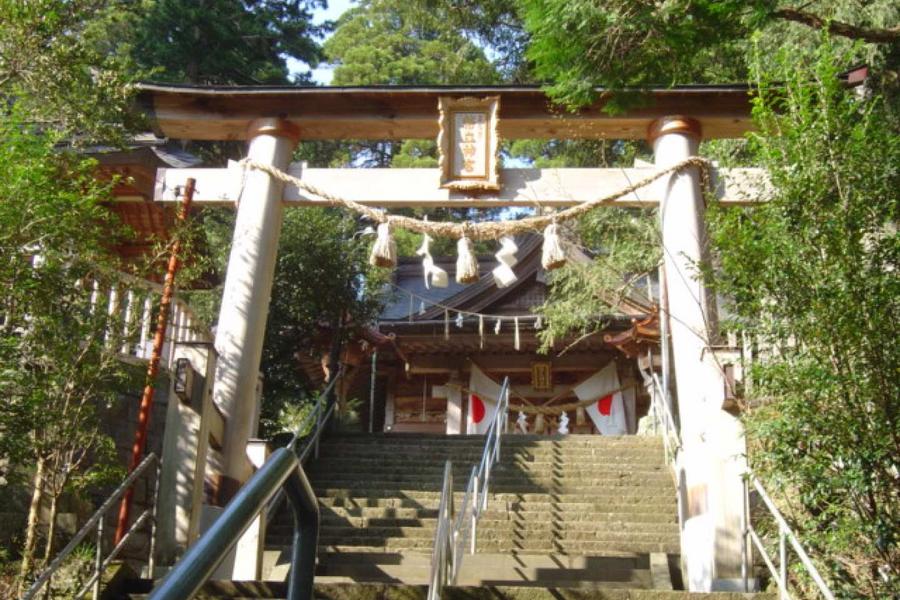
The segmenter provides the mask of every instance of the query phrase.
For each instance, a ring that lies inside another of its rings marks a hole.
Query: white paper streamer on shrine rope
[[[421,245],[416,252],[417,255],[423,257],[423,271],[424,281],[426,289],[430,289],[432,285],[438,288],[446,288],[449,283],[447,271],[435,265],[434,260],[430,252],[430,244],[433,240],[426,232],[423,236]]]
[[[519,321],[519,317],[514,317],[514,348],[517,352],[520,350],[520,338]]]
[[[502,325],[502,320],[499,318],[497,318],[495,323],[494,332],[496,336],[500,333]]]
[[[462,328],[464,325],[464,317],[462,313],[457,313],[456,320],[455,318],[455,323],[458,328]]]
[[[542,318],[539,314],[534,322],[534,329],[538,330],[542,328],[543,325]]]
[[[518,248],[513,239],[513,238],[506,236],[500,239],[501,248],[495,255],[499,265],[492,270],[492,275],[498,288],[506,288],[517,280],[517,276],[512,268],[518,261],[516,254]]]
[[[518,248],[513,238],[509,236],[503,236],[499,241],[501,248],[495,255],[498,261],[510,267],[515,266],[518,262],[516,255]]]
[[[465,319],[470,317],[475,318],[505,320],[517,318],[521,321],[535,321],[541,319],[540,315],[529,314],[511,315],[500,315],[463,310],[431,300],[404,288],[403,288],[391,282],[386,283],[397,291],[407,295],[414,299],[419,301],[419,315],[424,315],[427,311],[427,306],[434,307],[462,314]]]
[[[479,345],[480,349],[484,349],[484,319],[483,315],[478,314],[478,325],[479,341]]]

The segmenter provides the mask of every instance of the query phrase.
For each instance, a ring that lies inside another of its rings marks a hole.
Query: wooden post
[[[132,456],[129,472],[133,471],[140,463],[143,457],[154,397],[155,382],[158,372],[175,286],[175,278],[179,265],[180,240],[176,236],[171,249],[158,316],[152,352],[148,366],[145,384],[139,411],[138,423],[132,450]],[[121,503],[115,535],[115,546],[121,541],[127,529],[135,486],[131,486],[126,492]],[[184,192],[183,202],[178,218],[182,225],[187,220],[195,189],[195,179],[188,179]]]
[[[691,495],[688,533],[683,538],[683,552],[689,565],[698,566],[688,576],[691,591],[738,590],[740,584],[741,546],[742,474],[746,467],[743,432],[740,422],[721,409],[725,398],[725,378],[711,351],[714,337],[718,335],[715,305],[701,279],[698,268],[707,257],[703,193],[696,167],[664,178],[660,210],[664,259],[668,328],[670,334],[683,448],[682,463]],[[696,155],[701,135],[699,123],[690,118],[672,117],[657,120],[650,128],[657,166],[662,168]]]
[[[252,471],[246,452],[246,443],[255,434],[256,424],[255,390],[257,382],[283,212],[282,200],[283,184],[260,171],[248,171],[239,204],[218,322],[215,345],[219,355],[214,380],[213,397],[226,419],[225,444],[223,450],[224,470],[219,497],[224,501],[230,499]],[[251,159],[283,169],[287,167],[299,137],[296,129],[288,123],[277,119],[262,119],[252,124],[248,134],[250,140],[248,154]]]

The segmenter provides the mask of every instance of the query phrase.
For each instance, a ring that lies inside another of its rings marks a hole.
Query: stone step
[[[448,452],[417,454],[400,449],[389,452],[370,450],[356,453],[321,453],[319,459],[311,460],[307,466],[307,470],[316,470],[320,464],[329,468],[333,465],[382,468],[391,467],[407,469],[411,468],[443,471],[445,465],[448,460],[453,463],[454,469],[468,471],[482,460],[481,454],[469,454],[457,452]],[[514,453],[510,451],[502,454],[500,461],[501,465],[524,470],[551,468],[563,469],[580,468],[614,469],[623,465],[644,468],[666,467],[662,454],[650,453],[610,453],[599,451],[595,453],[572,453],[550,455],[530,452],[526,453]]]
[[[530,480],[491,476],[489,485],[492,492],[539,493],[576,492],[594,493],[596,490],[629,488],[643,490],[672,491],[672,484],[667,475],[653,477],[641,475],[548,480]],[[370,479],[337,476],[322,478],[313,478],[311,482],[314,490],[325,489],[389,489],[402,490],[441,491],[442,481],[417,479],[415,475],[373,474]],[[464,492],[468,484],[467,480],[455,479],[452,485],[455,491]]]
[[[635,530],[666,530],[666,528],[677,527],[676,519],[646,521],[623,519],[619,514],[608,517],[586,520],[578,520],[552,517],[543,519],[518,518],[514,519],[503,518],[495,519],[484,517],[478,521],[478,529],[493,530],[513,530],[533,532],[555,529],[561,531],[577,530],[592,531],[615,529],[628,531]],[[362,529],[385,528],[425,528],[434,529],[438,519],[395,519],[391,518],[377,519],[358,517],[343,518],[339,517],[325,517],[321,521],[322,528],[349,528]],[[292,527],[286,523],[270,525],[268,531],[292,531]]]
[[[483,527],[479,524],[477,530],[478,539],[487,541],[522,540],[526,542],[542,543],[547,539],[561,540],[567,543],[585,541],[591,542],[616,541],[665,541],[678,540],[678,525],[620,528],[600,527],[589,529],[551,525],[547,527],[521,528],[513,526],[497,527]],[[380,539],[421,540],[434,541],[435,527],[370,527],[364,528],[341,526],[322,527],[319,535],[321,541],[363,540]],[[540,537],[532,538],[527,534],[533,534]]]
[[[510,542],[509,547],[514,547],[511,542],[534,543],[542,546],[547,540],[560,541],[564,543],[610,541],[661,541],[674,544],[677,548],[680,543],[677,524],[667,526],[651,527],[614,527],[589,529],[581,529],[552,527],[548,528],[512,529],[485,527],[478,526],[478,539],[483,541],[502,542]],[[384,540],[394,540],[393,545],[404,546],[403,540],[418,540],[413,546],[418,547],[418,541],[425,540],[429,547],[434,538],[435,527],[380,527],[362,528],[329,526],[321,528],[320,535],[323,544],[381,545]],[[292,539],[291,529],[285,528],[267,532],[267,546],[276,547],[290,544]]]
[[[655,461],[642,464],[618,462],[608,465],[592,462],[584,464],[558,465],[547,463],[515,463],[502,462],[491,471],[491,476],[497,475],[516,476],[528,478],[542,477],[546,478],[555,477],[589,477],[593,475],[609,476],[614,475],[650,475],[665,474],[669,479],[673,480],[670,470],[659,461]],[[414,473],[420,477],[440,481],[444,478],[444,462],[431,465],[403,462],[390,463],[386,461],[341,460],[324,463],[311,463],[305,470],[307,476],[311,478],[323,477],[336,474],[358,474],[368,476],[374,473]],[[469,478],[472,471],[472,464],[453,462],[453,479]]]
[[[600,526],[606,527],[616,524],[628,527],[639,525],[653,525],[677,523],[674,515],[651,514],[647,515],[627,515],[627,519],[620,513],[599,513],[595,514],[575,513],[570,514],[564,513],[555,514],[541,513],[520,514],[495,512],[484,512],[478,523],[487,527],[514,526],[518,527],[546,524],[563,526],[593,528]],[[349,527],[433,527],[437,520],[437,510],[432,517],[405,517],[351,516],[322,512],[321,521],[323,526],[342,525]],[[285,522],[285,529],[293,529]]]
[[[673,479],[668,470],[661,467],[649,467],[644,469],[634,470],[619,468],[614,469],[586,468],[571,469],[567,467],[526,470],[501,464],[491,470],[491,480],[524,482],[545,481],[563,481],[585,479],[646,479],[657,480],[664,483],[671,483]],[[339,478],[351,478],[366,477],[386,479],[404,478],[419,481],[442,482],[444,469],[421,469],[414,465],[403,467],[390,468],[372,465],[371,467],[361,466],[343,468],[316,468],[305,470],[311,482]],[[453,469],[454,480],[466,481],[471,473],[471,469]]]
[[[391,466],[442,471],[448,458],[453,462],[454,470],[462,470],[478,463],[482,456],[471,457],[462,453],[448,452],[443,456],[422,456],[409,453],[392,454],[377,452],[361,452],[352,455],[330,454],[321,453],[319,459],[311,460],[307,466],[307,470],[346,468],[359,470],[365,468],[383,468]],[[538,455],[527,453],[510,451],[501,453],[501,465],[524,469],[533,468],[562,468],[561,462],[565,463],[565,468],[618,469],[632,468],[630,466],[653,468],[666,468],[662,454],[650,453],[602,453],[604,460],[597,460],[596,456],[590,454],[590,462],[586,463],[571,460],[566,457]]]
[[[585,585],[621,588],[643,588],[652,587],[652,579],[647,559],[627,557],[593,557],[554,555],[533,555],[479,554],[476,560],[464,560],[457,579],[457,585],[474,586],[490,585],[555,586],[574,586]],[[317,570],[317,580],[323,582],[342,577],[358,582],[396,582],[406,584],[428,584],[430,572],[430,561],[427,555],[418,555],[413,561],[405,558],[400,563],[374,562],[365,560],[365,554],[356,554],[352,562],[344,560],[326,561]]]
[[[410,460],[429,459],[454,456],[471,460],[479,460],[483,453],[483,448],[472,448],[445,446],[423,447],[398,445],[390,446],[375,446],[334,444],[320,446],[320,457],[324,458],[388,456],[405,457]],[[549,460],[577,457],[624,457],[657,458],[663,460],[663,447],[633,446],[609,447],[554,447],[530,446],[528,447],[501,447],[501,459],[512,458],[526,459],[539,457]]]
[[[642,451],[662,451],[663,443],[657,438],[640,438],[632,436],[602,439],[602,436],[596,436],[596,439],[570,440],[520,440],[515,437],[504,437],[501,441],[501,451],[507,449],[515,451],[555,451],[602,450],[608,452],[637,450]],[[326,437],[320,444],[320,449],[343,448],[351,449],[368,448],[401,448],[415,450],[452,450],[474,452],[482,452],[485,446],[485,439],[481,437],[474,439],[459,440],[453,436],[448,436],[443,440],[391,440],[361,441],[340,437]]]
[[[505,439],[501,444],[501,455],[507,451],[514,452],[562,453],[569,452],[603,452],[607,454],[614,454],[618,452],[658,452],[661,456],[664,446],[660,443],[652,443],[625,441],[618,441],[614,443],[586,443],[582,444],[558,442],[546,443],[536,442],[524,444],[507,443]],[[483,440],[479,443],[463,444],[451,442],[431,443],[397,443],[393,442],[377,443],[348,443],[343,440],[325,440],[320,443],[320,452],[331,452],[335,449],[353,452],[367,449],[380,452],[390,449],[404,449],[404,454],[412,456],[417,452],[460,452],[481,454],[485,447]]]
[[[668,522],[675,519],[675,513],[668,514],[667,508],[674,508],[674,505],[647,506],[643,505],[606,505],[600,510],[594,505],[574,504],[570,506],[560,505],[553,507],[545,504],[534,508],[530,505],[518,504],[515,508],[490,506],[482,515],[481,520],[506,520],[517,521],[521,520],[546,521],[609,521],[627,514],[629,522]],[[404,520],[429,520],[437,518],[437,506],[429,508],[357,507],[321,506],[322,522],[341,519],[367,519],[374,521],[385,519]]]
[[[637,500],[617,496],[610,499],[598,499],[591,498],[585,501],[572,501],[562,498],[543,494],[535,496],[507,498],[502,500],[494,496],[489,497],[488,511],[508,512],[514,514],[527,514],[539,512],[554,513],[580,513],[589,516],[594,513],[611,513],[624,512],[634,514],[643,514],[675,510],[677,505],[675,498],[667,495],[657,499],[642,497]],[[327,496],[319,497],[319,503],[323,510],[335,509],[350,510],[377,509],[386,510],[437,510],[440,498],[438,494],[426,501],[411,498],[391,497],[358,496]],[[454,494],[457,507],[461,506],[462,494]]]
[[[599,586],[560,587],[482,585],[478,586],[452,586],[444,589],[442,598],[446,600],[774,600],[776,595],[764,593],[748,594],[725,592],[701,593],[615,588]],[[403,585],[380,583],[363,584],[352,582],[340,583],[316,583],[313,596],[317,600],[425,600],[427,595],[427,585]],[[280,600],[286,598],[287,587],[285,582],[251,581],[212,581],[205,584],[197,598],[211,599],[231,599]],[[154,582],[146,580],[138,580],[131,583],[128,593],[130,600],[144,600],[148,596]]]
[[[490,510],[504,510],[514,513],[526,513],[544,510],[557,513],[567,511],[582,510],[594,512],[616,512],[620,511],[637,513],[676,510],[676,500],[665,494],[639,496],[635,493],[599,493],[591,494],[490,494],[487,504]],[[434,492],[407,490],[399,493],[395,490],[370,490],[367,496],[358,495],[367,492],[358,490],[329,490],[332,495],[319,497],[320,507],[334,507],[353,508],[364,507],[437,509],[441,495]],[[454,497],[455,506],[461,511],[463,500],[463,492],[455,492]]]
[[[655,436],[635,436],[631,435],[607,436],[589,434],[547,435],[502,434],[501,445],[510,447],[531,446],[571,447],[578,446],[604,447],[617,446],[639,446],[658,447],[662,446],[662,438]],[[326,436],[321,444],[356,444],[372,446],[377,445],[426,445],[483,447],[486,439],[484,435],[407,434],[399,433],[380,434],[376,433],[337,433]]]
[[[572,502],[588,502],[596,504],[607,502],[632,502],[637,503],[647,500],[670,500],[675,503],[674,491],[671,487],[655,486],[651,487],[631,486],[596,486],[578,488],[570,487],[548,490],[535,489],[524,491],[513,489],[492,489],[489,495],[489,502],[524,501],[549,502],[553,500],[561,503]],[[422,501],[440,499],[440,491],[433,489],[417,489],[411,486],[368,487],[363,482],[359,486],[324,488],[313,485],[317,497],[392,498]],[[463,489],[455,488],[455,500],[462,502],[464,494]]]
[[[514,551],[532,553],[551,553],[607,555],[611,552],[645,553],[660,552],[675,554],[680,552],[680,545],[676,536],[653,534],[638,534],[615,537],[611,533],[608,539],[577,540],[557,539],[552,538],[515,540],[499,538],[484,538],[479,530],[477,545],[478,552],[500,552],[504,553]],[[321,547],[344,550],[357,549],[362,547],[375,548],[379,551],[391,551],[400,552],[406,550],[429,551],[433,546],[433,537],[409,538],[380,538],[376,536],[343,536],[325,537],[324,532],[319,541]],[[286,547],[285,539],[280,545],[273,541],[269,548]]]

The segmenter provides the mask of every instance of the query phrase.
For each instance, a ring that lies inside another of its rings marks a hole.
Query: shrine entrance
[[[283,208],[295,206],[337,206],[368,218],[378,230],[372,264],[393,268],[398,264],[391,231],[399,227],[423,235],[455,238],[458,250],[454,279],[459,286],[508,285],[510,262],[501,258],[489,275],[481,272],[472,244],[478,240],[503,240],[526,233],[540,236],[541,267],[546,272],[568,261],[559,225],[602,206],[659,206],[664,259],[659,310],[663,352],[650,353],[641,366],[662,409],[678,413],[683,447],[675,464],[686,492],[684,511],[693,541],[682,539],[683,555],[701,561],[714,556],[703,572],[724,581],[740,576],[740,531],[745,447],[740,422],[726,408],[727,388],[715,308],[694,270],[704,259],[704,192],[711,201],[742,206],[765,198],[763,174],[751,169],[717,169],[697,155],[700,139],[740,137],[751,127],[749,95],[743,86],[700,86],[647,91],[640,108],[610,116],[601,101],[574,114],[552,105],[537,87],[379,88],[218,88],[142,85],[139,92],[161,136],[197,140],[248,140],[248,158],[225,169],[160,169],[156,180],[156,201],[175,202],[188,177],[196,180],[195,204],[235,206],[237,216],[215,346],[219,354],[212,393],[225,422],[224,488],[235,492],[251,473],[246,447],[256,428],[258,373]],[[501,166],[500,141],[533,138],[556,139],[646,139],[654,146],[655,164],[613,169],[506,169]],[[290,160],[300,139],[406,139],[436,138],[442,155],[439,169],[312,169]],[[535,215],[515,221],[468,223],[431,223],[389,213],[393,207],[536,207]],[[442,403],[433,383],[393,404],[413,413],[417,397],[426,423]],[[430,285],[447,285],[449,273],[425,264]],[[499,314],[500,329],[518,338],[522,323]],[[463,401],[446,391],[448,423],[456,401],[462,428]],[[442,386],[464,390],[466,369],[461,369]],[[434,327],[445,332],[454,326],[446,309]],[[474,340],[483,339],[492,323],[474,322]],[[403,362],[423,377],[429,368],[412,357]]]

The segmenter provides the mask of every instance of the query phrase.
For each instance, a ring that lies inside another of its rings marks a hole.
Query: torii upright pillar
[[[722,409],[725,396],[725,377],[712,352],[713,340],[717,334],[715,306],[697,271],[706,256],[704,201],[697,169],[691,169],[663,178],[660,210],[671,341],[683,448],[679,468],[686,480],[685,529],[682,540],[689,587],[692,591],[737,590],[741,571],[741,520],[743,489],[741,477],[745,469],[745,443],[740,422]],[[696,155],[701,136],[700,124],[693,119],[682,117],[665,117],[651,124],[649,136],[654,148],[656,166],[663,168]]]
[[[213,398],[226,419],[226,432],[223,450],[224,474],[219,490],[220,500],[229,500],[250,474],[251,466],[246,452],[248,439],[255,434],[258,422],[258,408],[256,404],[256,390],[283,215],[283,184],[260,171],[251,170],[246,173],[243,190],[240,197],[216,334],[215,346],[219,356],[214,379]],[[277,119],[260,119],[250,124],[248,157],[255,161],[286,170],[299,137],[297,129],[289,122]]]

